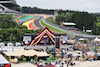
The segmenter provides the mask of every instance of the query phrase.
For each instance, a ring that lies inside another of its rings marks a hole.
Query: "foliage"
[[[8,62],[9,60],[9,55],[7,58]]]
[[[0,20],[1,18],[0,23],[0,28],[6,28],[4,29],[10,28],[14,28],[16,25],[16,23],[13,23],[14,19],[12,16],[13,15],[0,15]]]
[[[96,15],[91,13],[85,12],[80,12],[76,11],[78,12],[70,12],[62,13],[57,16],[56,17],[56,21],[59,25],[60,24],[63,22],[72,22],[77,24],[75,25],[79,28],[77,29],[83,30],[83,26],[84,26],[86,31],[87,30],[89,29],[89,30],[93,29],[94,22],[96,22]]]
[[[74,13],[70,12],[65,12],[67,13],[62,13],[57,16],[56,17],[56,21],[59,25],[60,24],[63,22],[70,22],[71,20],[72,14]]]
[[[33,13],[46,14],[54,14],[54,11],[58,11],[59,14],[69,12],[75,12],[70,10],[65,10],[59,9],[61,10],[57,10],[49,9],[51,10],[46,9],[42,9],[35,7],[31,8],[33,7],[28,7],[24,6],[23,8],[22,6],[22,12],[24,13],[28,13],[35,14]]]
[[[51,54],[53,53],[49,52],[50,55],[53,55]]]
[[[32,7],[22,7],[22,12],[25,13],[29,13],[34,14],[35,13],[44,14],[42,13],[49,14],[53,14],[54,10],[50,10],[50,11],[46,9],[41,9],[36,7],[30,8]]]
[[[38,63],[38,58],[39,57],[35,56],[35,59]]]
[[[100,35],[100,22],[97,22],[96,24],[96,21],[93,27],[93,34]]]
[[[52,17],[50,17],[46,19],[47,22],[51,24],[57,26],[55,25],[59,25],[53,20],[55,18]]]
[[[25,33],[38,33],[42,30],[41,29],[36,31],[32,30],[23,29],[19,28],[20,29],[16,28],[10,28],[8,29],[1,29],[0,32],[0,38],[4,41],[9,41],[10,37],[11,34],[13,34],[11,37],[12,37],[12,41],[22,41],[23,39],[24,32]]]
[[[50,56],[47,60],[44,60],[48,62],[57,61],[57,59],[55,58],[52,60]]]
[[[27,27],[25,26],[17,25],[17,23],[13,21],[13,19],[12,15],[0,15],[1,20],[0,21],[0,39],[2,39],[2,41],[10,41],[10,35],[13,34],[11,37],[12,41],[22,41],[23,39],[24,32],[25,33],[38,33],[42,30],[41,29],[39,30],[33,31],[35,30],[27,30]]]
[[[27,59],[23,58],[23,62],[27,61],[25,60]]]
[[[59,57],[60,56],[56,56],[57,60]]]
[[[19,6],[17,6],[16,10],[20,12],[22,12],[22,8]]]
[[[74,14],[72,16],[72,22],[76,23],[77,27],[81,30],[83,30],[83,25],[85,28],[85,30],[90,29],[92,29],[94,24],[95,21],[96,23],[96,16],[93,14],[92,14],[85,12],[74,12]]]
[[[95,13],[97,19],[97,23],[96,21],[93,26],[92,33],[96,35],[100,35],[100,13]]]
[[[56,59],[55,58],[53,55],[51,58],[52,61]]]
[[[100,16],[97,16],[97,21],[100,22]]]

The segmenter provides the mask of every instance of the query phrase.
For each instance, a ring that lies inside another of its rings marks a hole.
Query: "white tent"
[[[79,54],[75,52],[67,52],[67,54],[72,54],[73,57],[79,56],[83,56],[82,55],[81,53]]]
[[[16,42],[15,45],[17,46],[21,46],[21,43],[20,42]]]
[[[75,51],[76,54],[82,54],[82,51]]]
[[[9,60],[8,62],[1,54],[0,56],[0,64],[9,64]]]
[[[95,55],[94,51],[93,53],[91,52],[87,52],[88,57],[94,57]]]
[[[63,22],[62,25],[74,25],[75,26],[77,24],[70,22]]]
[[[78,56],[82,56],[82,54],[75,54],[77,53],[71,55],[75,56],[74,57]]]
[[[74,44],[75,42],[75,40],[67,40],[68,43],[70,43]]]
[[[100,42],[100,38],[99,40],[97,37],[93,40],[96,41]]]
[[[5,46],[5,44],[4,43],[0,43],[0,46]]]
[[[81,41],[82,41],[86,40],[83,38],[78,39]]]
[[[11,43],[7,43],[7,46],[13,46],[13,44]]]
[[[67,52],[67,54],[74,54],[76,52]]]

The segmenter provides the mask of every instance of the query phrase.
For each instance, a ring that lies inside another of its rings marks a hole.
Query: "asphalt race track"
[[[44,29],[44,28],[40,23],[41,19],[45,17],[41,16],[34,16],[33,14],[34,17],[22,20],[21,19],[18,23],[21,25],[23,25],[27,26],[28,29],[36,30],[40,29]]]
[[[40,22],[40,20],[44,17],[40,17],[34,21],[34,23],[38,28],[43,29],[44,29],[39,22]]]

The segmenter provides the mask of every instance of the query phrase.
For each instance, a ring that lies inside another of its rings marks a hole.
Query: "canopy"
[[[76,52],[67,52],[67,54],[74,54]]]
[[[21,55],[28,56],[35,56],[35,55],[39,57],[49,56],[50,55],[45,52],[40,52],[33,50],[20,50],[16,52],[3,52],[8,56],[23,56]]]
[[[9,64],[9,63],[0,53],[0,64]]]
[[[20,42],[16,42],[15,45],[17,46],[21,46],[21,43]]]
[[[87,52],[88,56],[90,57],[91,55],[91,57],[95,56],[95,55],[94,51],[93,53],[91,52]]]
[[[78,56],[82,56],[82,54],[75,54],[77,53],[71,55],[75,56],[73,57]]]
[[[85,40],[84,38],[81,38],[79,39],[80,41]]]
[[[0,46],[5,46],[5,44],[4,43],[0,43]]]
[[[99,41],[100,43],[100,39],[98,39],[97,37],[93,40],[95,41]]]
[[[77,24],[70,22],[64,22],[61,24],[66,25],[74,25],[75,26]]]
[[[80,54],[79,54],[75,52],[67,52],[67,54],[72,54],[74,56],[82,56],[81,52]],[[77,52],[78,52],[78,51],[77,50]]]
[[[11,43],[7,43],[7,46],[13,46],[13,44]]]
[[[82,54],[82,51],[75,51],[75,53],[80,54],[78,53]]]
[[[70,43],[74,44],[75,42],[75,40],[67,40],[68,43]]]
[[[96,53],[96,56],[100,56],[100,53]]]

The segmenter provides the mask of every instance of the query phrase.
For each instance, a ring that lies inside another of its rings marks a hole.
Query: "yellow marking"
[[[45,28],[41,23],[41,19],[39,22],[42,27]]]
[[[28,29],[32,29],[27,25],[33,21],[34,20],[29,20],[31,21],[28,21],[22,24],[23,27],[23,25],[27,26]]]
[[[37,27],[34,23],[35,20],[39,18],[40,17],[37,17],[33,19],[22,24],[23,27],[24,25],[28,27],[27,28],[30,30],[32,29],[28,26],[30,22],[31,23],[32,22],[34,26],[38,28],[39,29],[41,29]]]

